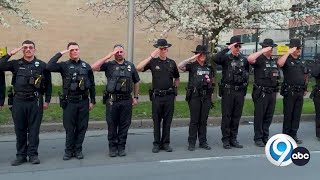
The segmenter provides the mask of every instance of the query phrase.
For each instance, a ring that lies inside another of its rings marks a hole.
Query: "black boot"
[[[242,144],[241,146],[240,143],[236,140],[231,140],[230,143],[231,146],[237,148],[243,148]]]
[[[207,150],[211,150],[211,147],[206,143],[201,143],[199,146],[199,147]]]
[[[29,162],[32,164],[40,164],[40,160],[39,160],[38,156],[33,156],[29,157]]]
[[[25,158],[16,158],[15,160],[11,162],[11,165],[14,166],[18,166],[22,164],[27,162],[27,159]]]

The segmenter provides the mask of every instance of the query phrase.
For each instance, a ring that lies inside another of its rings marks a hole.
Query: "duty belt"
[[[36,98],[39,96],[38,92],[15,92],[14,95],[15,96],[18,98],[28,100]]]
[[[209,94],[213,92],[213,89],[198,88],[196,87],[189,87],[186,89],[194,94],[201,96]]]
[[[174,89],[172,88],[168,88],[170,89],[164,90],[154,89],[153,92],[155,96],[163,96],[167,95],[174,94]]]
[[[292,89],[293,91],[298,92],[305,91],[306,89],[306,87],[305,86],[297,85],[289,85],[285,83],[283,85],[288,87],[288,89]]]
[[[242,85],[237,86],[239,85],[237,85],[223,84],[222,87],[228,89],[233,89],[237,91],[243,89],[245,89],[247,84],[245,83]]]
[[[254,84],[255,87],[262,90],[263,92],[268,93],[270,94],[274,92],[278,92],[279,90],[279,88],[277,87],[272,87],[260,86],[256,84]]]
[[[69,95],[68,94],[67,99],[74,101],[79,101],[83,100],[88,99],[88,95]]]
[[[131,94],[109,94],[109,99],[113,101],[127,100],[132,98]]]

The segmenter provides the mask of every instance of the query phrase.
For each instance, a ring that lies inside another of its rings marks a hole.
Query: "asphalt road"
[[[15,136],[11,135],[4,135],[0,136],[0,180],[23,179],[27,180],[44,179],[48,180],[65,179],[69,180],[76,179],[88,179],[93,180],[110,179],[114,180],[123,179],[155,180],[160,179],[181,179],[185,180],[216,179],[255,179],[259,180],[270,179],[311,180],[319,179],[320,155],[320,142],[315,139],[315,132],[314,123],[304,122],[300,125],[299,136],[304,142],[301,146],[306,147],[311,153],[311,157],[310,161],[306,166],[300,167],[293,164],[286,167],[276,167],[268,161],[264,154],[264,148],[254,147],[253,140],[253,125],[241,125],[239,131],[239,140],[245,147],[242,149],[236,149],[226,150],[222,148],[220,127],[210,127],[208,130],[208,136],[209,144],[214,148],[210,151],[199,149],[193,152],[187,151],[187,140],[188,128],[173,128],[171,136],[172,142],[171,144],[174,149],[172,153],[162,152],[155,154],[151,152],[153,136],[152,129],[131,129],[128,139],[127,157],[119,158],[121,157],[111,158],[107,156],[107,142],[106,131],[92,131],[88,132],[84,145],[84,151],[85,159],[81,160],[74,159],[67,161],[62,161],[65,133],[53,133],[41,134],[41,140],[39,150],[40,165],[34,165],[26,164],[16,167],[10,167],[10,161],[15,157]],[[271,135],[281,132],[282,124],[272,124],[271,129]]]

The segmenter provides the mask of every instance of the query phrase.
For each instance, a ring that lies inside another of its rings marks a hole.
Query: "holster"
[[[289,93],[289,89],[287,84],[283,83],[282,83],[281,87],[280,94],[281,95],[285,97],[286,95],[287,97]]]
[[[103,94],[103,99],[102,100],[103,104],[106,104],[107,100],[109,96],[109,93],[105,90]]]
[[[190,102],[192,94],[192,90],[186,87],[186,95],[185,100],[188,102]]]
[[[59,98],[59,103],[60,107],[64,109],[67,105],[67,98],[65,94],[60,94],[62,93],[58,92]]]
[[[13,105],[13,101],[14,95],[12,87],[10,89],[9,87],[8,94],[8,105]]]
[[[149,100],[152,101],[153,99],[154,93],[152,89],[149,89]]]

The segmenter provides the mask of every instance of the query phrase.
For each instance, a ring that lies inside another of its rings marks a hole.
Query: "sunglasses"
[[[28,49],[33,50],[35,48],[32,46],[24,46],[23,49],[26,50]]]
[[[239,44],[237,44],[233,47],[238,48],[240,48],[243,47]]]

